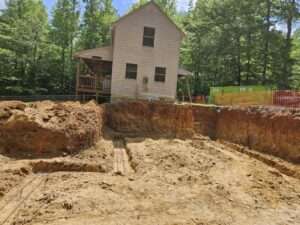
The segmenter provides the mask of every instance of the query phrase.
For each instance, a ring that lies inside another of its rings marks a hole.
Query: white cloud
[[[0,0],[0,9],[4,9],[5,7],[5,0]]]

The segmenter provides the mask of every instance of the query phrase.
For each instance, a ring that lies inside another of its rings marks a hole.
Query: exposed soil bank
[[[300,163],[300,110],[294,110],[265,107],[222,107],[198,105],[184,105],[164,104],[156,102],[123,102],[104,105],[100,107],[93,103],[84,104],[76,103],[55,103],[47,101],[30,104],[19,102],[0,102],[0,153],[21,157],[49,156],[75,152],[95,144],[102,134],[102,129],[104,125],[126,136],[131,136],[165,138],[191,138],[196,134],[208,136],[214,139],[220,139],[239,144],[276,156],[295,163]]]
[[[226,140],[234,143],[241,144],[260,151],[277,156],[296,163],[300,163],[300,110],[293,110],[276,108],[258,107],[250,107],[242,108],[221,108],[218,117],[216,128],[216,137],[220,139]]]
[[[206,135],[214,139],[221,139],[246,146],[266,153],[274,155],[295,163],[300,163],[300,110],[294,110],[277,108],[259,107],[223,107],[196,105],[175,105],[141,102],[128,102],[126,103],[116,103],[105,106],[107,126],[119,132],[138,136],[171,137],[189,138],[196,134]]]
[[[79,103],[55,103],[48,101],[27,104],[20,102],[0,102],[0,152],[18,157],[33,157],[41,155],[48,155],[50,156],[60,154],[64,152],[71,153],[92,145],[98,140],[102,129],[102,109],[92,102],[82,105]]]
[[[193,113],[190,106],[182,106],[171,104],[163,104],[155,102],[144,102],[122,102],[105,105],[106,119],[106,125],[116,131],[137,136],[148,136],[148,135],[156,137],[190,137],[194,134],[193,125]]]

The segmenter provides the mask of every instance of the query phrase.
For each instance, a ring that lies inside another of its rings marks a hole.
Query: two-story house
[[[192,75],[187,71],[178,67],[179,59],[180,47],[184,34],[181,30],[160,8],[155,2],[151,1],[146,4],[122,17],[113,24],[112,31],[112,45],[100,48],[81,51],[75,54],[75,57],[79,59],[86,66],[78,66],[77,81],[77,94],[96,94],[97,96],[106,94],[111,96],[112,100],[123,98],[160,99],[174,100],[176,97],[176,90],[178,77]]]

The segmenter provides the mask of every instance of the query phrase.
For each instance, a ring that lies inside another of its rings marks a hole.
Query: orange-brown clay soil
[[[102,113],[103,109],[93,102],[82,104],[78,102],[65,102],[57,103],[49,101],[36,102],[32,103],[25,103],[17,101],[0,102],[0,153],[13,157],[24,158],[48,157],[59,156],[66,154],[71,154],[93,145],[101,136],[103,121]]]
[[[232,146],[216,142],[200,137],[188,140],[169,139],[133,138],[121,138],[115,139],[102,139],[93,147],[80,152],[72,156],[48,159],[16,160],[0,154],[0,224],[27,225],[81,225],[85,224],[92,225],[100,224],[109,225],[123,224],[138,225],[193,225],[271,225],[300,224],[300,179],[296,177],[300,167],[281,162],[285,166],[281,167],[263,162],[263,155],[259,160],[242,151],[238,151]],[[282,168],[289,168],[296,173],[288,173]]]

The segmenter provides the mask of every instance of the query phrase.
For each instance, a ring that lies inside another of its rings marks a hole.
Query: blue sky
[[[131,5],[136,1],[134,0],[113,0],[113,3],[117,10],[118,10],[118,14],[121,15],[122,15],[127,12],[127,11]],[[44,2],[49,11],[51,11],[51,8],[52,10],[54,3],[55,5],[56,0],[44,0]]]
[[[121,15],[125,14],[128,10],[131,5],[137,1],[138,0],[113,0],[113,3],[115,7],[118,11],[118,14]],[[183,10],[187,9],[188,4],[189,0],[178,0],[178,6],[177,6],[179,10]],[[57,0],[43,0],[49,12],[51,12],[52,9],[56,1]],[[5,0],[0,0],[0,9],[4,8],[5,3],[4,5]]]

